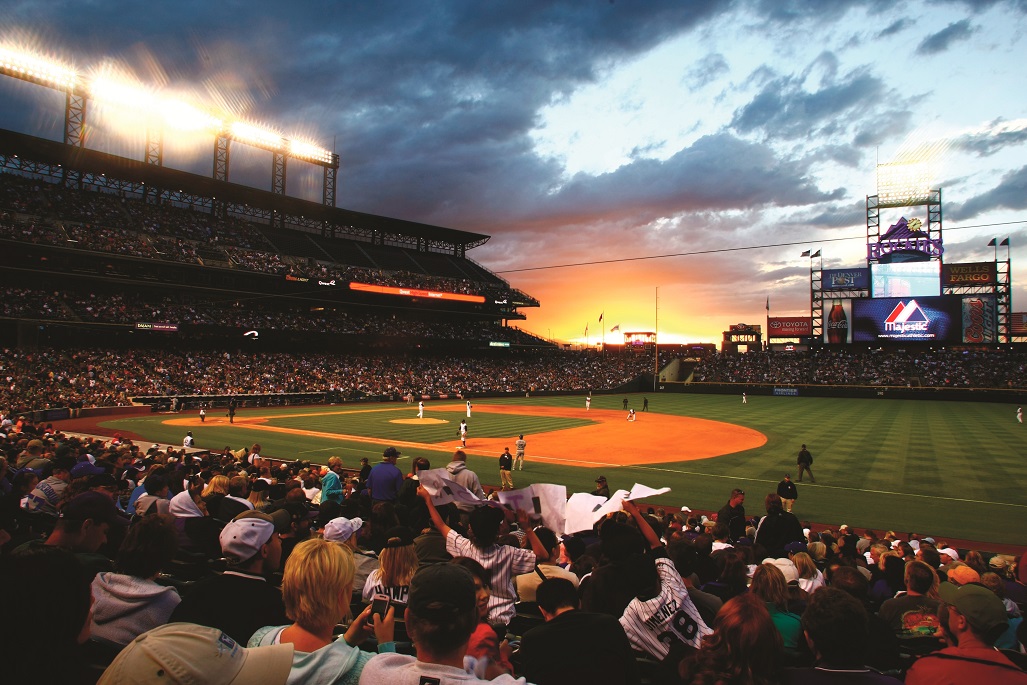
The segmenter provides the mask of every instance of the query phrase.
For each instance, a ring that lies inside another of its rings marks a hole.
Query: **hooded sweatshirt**
[[[163,586],[153,581],[111,572],[98,573],[91,584],[94,602],[90,636],[125,646],[143,632],[167,623],[174,608],[180,603],[181,599],[175,588]]]
[[[451,480],[466,488],[482,500],[486,498],[477,475],[472,471],[468,469],[464,461],[456,460],[449,463],[446,467]],[[475,508],[471,505],[461,503],[456,504],[462,510],[469,510]]]

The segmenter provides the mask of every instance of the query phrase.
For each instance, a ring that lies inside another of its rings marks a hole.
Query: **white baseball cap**
[[[340,543],[344,543],[356,532],[363,526],[363,522],[361,518],[357,517],[350,519],[343,517],[338,517],[328,522],[325,527],[323,536],[326,541]]]

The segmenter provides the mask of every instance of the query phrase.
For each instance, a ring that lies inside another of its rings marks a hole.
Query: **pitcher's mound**
[[[446,420],[433,418],[425,418],[421,419],[417,418],[411,418],[409,419],[394,419],[389,421],[390,423],[399,424],[414,424],[418,425],[441,424],[450,423]]]

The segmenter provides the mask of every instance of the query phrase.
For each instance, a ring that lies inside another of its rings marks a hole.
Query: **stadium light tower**
[[[154,90],[124,75],[112,64],[104,64],[89,78],[81,77],[77,69],[60,61],[16,45],[14,41],[0,41],[0,74],[66,92],[64,143],[84,147],[85,141],[87,97],[102,107],[113,107],[133,114],[131,123],[142,123],[146,128],[145,161],[157,165],[163,165],[163,137],[165,131],[204,132],[215,137],[213,176],[219,180],[228,181],[231,140],[272,152],[272,187],[274,192],[285,195],[287,159],[292,158],[324,168],[322,203],[334,208],[336,200],[336,174],[340,165],[338,155],[311,142],[287,137],[269,128],[246,122],[224,113]]]

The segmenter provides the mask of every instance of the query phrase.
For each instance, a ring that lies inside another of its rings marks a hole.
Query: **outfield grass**
[[[769,440],[762,447],[706,460],[601,468],[613,488],[629,488],[634,482],[673,488],[658,503],[707,510],[719,509],[734,486],[747,490],[747,513],[762,514],[764,494],[773,491],[785,472],[795,473],[795,456],[801,443],[806,443],[814,456],[815,484],[801,483],[794,513],[810,521],[924,533],[980,541],[1027,545],[1027,470],[1022,450],[1027,427],[1015,421],[1015,406],[981,403],[752,396],[742,406],[740,396],[649,394],[650,411],[736,423],[763,432]],[[198,446],[214,449],[259,441],[269,456],[323,462],[336,453],[351,467],[363,456],[374,462],[391,441],[457,444],[457,427],[464,412],[426,413],[449,423],[420,425],[390,423],[395,418],[413,418],[417,410],[402,403],[248,410],[239,414],[290,415],[269,421],[269,425],[365,437],[360,441],[273,433],[206,424],[193,429]],[[514,472],[517,487],[533,482],[562,482],[572,491],[589,491],[599,470],[531,461],[530,434],[582,425],[582,420],[479,412],[473,416],[473,437],[502,437],[525,433],[529,441],[527,470]],[[129,430],[154,441],[180,444],[185,428],[161,424],[167,414],[106,421],[103,426]],[[583,407],[582,397],[475,399],[475,405]],[[485,483],[498,483],[496,458],[470,455],[468,462]],[[425,456],[437,467],[449,460],[444,452],[403,447],[403,470],[414,456]],[[620,409],[623,395],[593,396],[593,409]],[[642,395],[629,395],[632,407],[641,408]],[[604,455],[565,455],[591,458],[602,463]],[[660,445],[661,435],[648,435],[646,439]],[[661,445],[673,455],[674,444]]]

